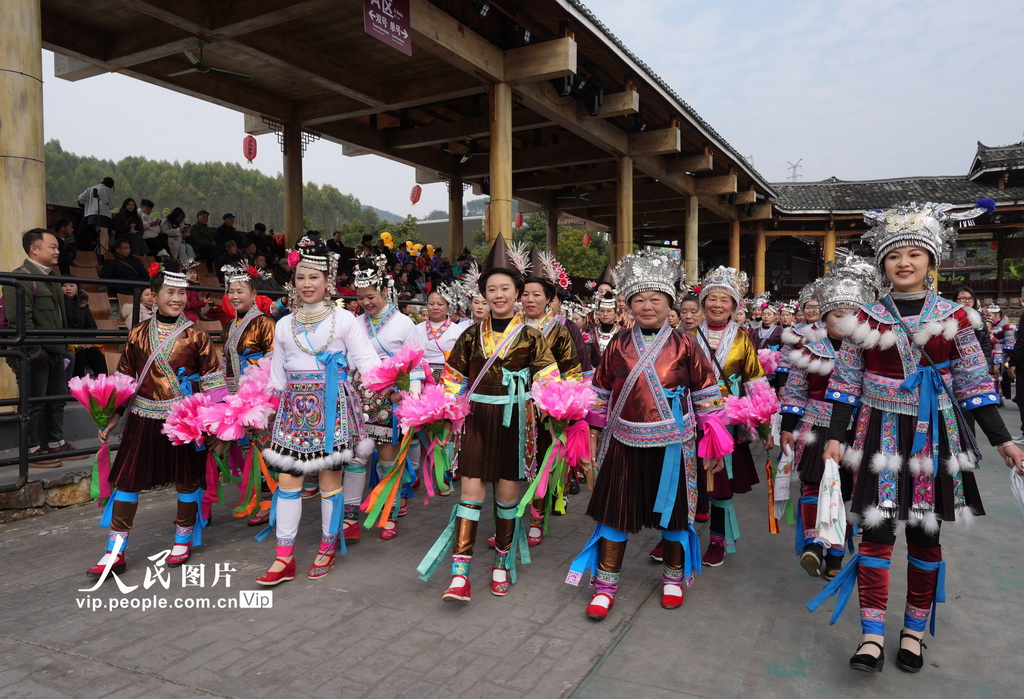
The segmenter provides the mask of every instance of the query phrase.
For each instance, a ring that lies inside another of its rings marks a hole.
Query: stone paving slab
[[[589,592],[562,583],[569,562],[591,533],[586,491],[571,500],[569,515],[553,520],[551,532],[506,599],[489,595],[489,522],[481,522],[473,574],[474,597],[470,605],[445,605],[439,597],[447,581],[445,565],[430,583],[419,582],[414,568],[447,521],[454,498],[414,502],[397,539],[386,543],[369,531],[325,580],[309,581],[303,577],[319,542],[319,502],[306,500],[297,549],[299,578],[274,588],[272,609],[129,609],[90,612],[77,606],[80,599],[154,598],[183,603],[238,597],[239,590],[261,590],[253,581],[273,559],[273,541],[255,542],[253,532],[221,505],[192,562],[233,567],[231,587],[181,587],[180,570],[167,591],[158,584],[144,591],[147,557],[170,547],[176,498],[171,490],[143,494],[123,582],[140,588],[124,596],[109,579],[99,594],[78,592],[93,585],[82,573],[100,554],[106,539],[95,505],[72,507],[0,526],[0,685],[4,697],[143,696],[475,697],[787,697],[856,692],[863,697],[944,696],[1020,697],[1019,647],[1024,620],[1024,523],[1006,487],[1007,473],[988,449],[980,481],[988,513],[970,532],[945,531],[949,602],[939,608],[939,638],[929,640],[924,672],[909,676],[895,668],[897,621],[892,624],[888,666],[880,676],[849,672],[847,662],[859,634],[854,603],[837,626],[828,626],[832,603],[812,616],[802,606],[822,585],[801,571],[794,556],[792,525],[773,538],[765,532],[763,484],[736,503],[743,530],[739,552],[697,578],[682,610],[666,611],[659,606],[660,568],[646,558],[656,534],[647,531],[629,541],[617,603],[607,621],[595,624],[583,615]],[[898,620],[905,589],[904,546],[897,545],[890,608]]]

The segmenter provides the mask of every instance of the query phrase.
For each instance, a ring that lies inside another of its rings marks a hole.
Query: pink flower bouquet
[[[745,397],[728,396],[725,400],[726,423],[731,424],[744,425],[759,434],[762,439],[767,439],[770,434],[772,417],[779,411],[780,405],[777,395],[769,386],[757,382]]]
[[[771,350],[766,348],[757,351],[758,358],[766,375],[770,375],[775,372],[779,365],[780,352]]]
[[[424,350],[416,345],[406,345],[396,355],[384,360],[380,365],[361,375],[362,385],[372,391],[382,395],[386,395],[395,390],[408,391],[410,387],[412,374],[422,366]]]
[[[177,402],[170,411],[161,431],[175,445],[195,444],[198,450],[203,447],[205,438],[209,433],[204,424],[204,411],[210,407],[210,396],[204,393],[196,393]]]
[[[128,402],[137,390],[137,383],[128,376],[121,374],[107,375],[101,374],[92,378],[86,377],[74,377],[69,382],[69,391],[76,400],[86,407],[97,425],[101,430],[107,427],[115,410]],[[94,461],[89,495],[93,498],[108,498],[111,493],[109,482],[110,474],[110,463],[109,444],[105,442],[100,446]]]
[[[439,383],[424,386],[422,393],[406,395],[396,409],[401,427],[411,433],[421,429],[427,437],[426,452],[422,474],[427,493],[425,503],[436,494],[450,491],[451,487],[445,484],[444,476],[451,468],[451,456],[449,447],[445,443],[451,433],[460,430],[469,411],[468,401],[453,399]]]

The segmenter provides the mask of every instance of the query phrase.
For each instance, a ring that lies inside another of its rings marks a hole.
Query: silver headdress
[[[683,278],[683,272],[678,262],[667,255],[645,250],[641,250],[621,259],[615,267],[614,277],[620,290],[627,303],[632,296],[645,291],[659,291],[665,293],[674,301],[677,289]]]
[[[387,260],[385,255],[380,254],[360,257],[356,260],[356,268],[353,273],[354,284],[355,288],[363,288],[372,287],[382,292],[388,287],[391,280],[386,270]]]
[[[778,313],[778,306],[772,302],[769,292],[763,292],[753,299],[752,307],[763,311],[763,310],[768,309],[775,313]]]
[[[508,257],[515,269],[524,278],[530,276],[530,272],[533,271],[530,256],[531,246],[524,241],[508,243]],[[540,275],[540,269],[535,272]]]
[[[938,265],[944,251],[956,245],[956,231],[951,224],[958,222],[969,222],[981,215],[995,210],[995,203],[990,199],[978,199],[976,207],[959,214],[950,213],[952,204],[931,202],[920,204],[912,202],[884,211],[875,209],[865,212],[865,220],[872,228],[863,236],[863,240],[871,242],[876,255],[876,261],[880,266],[885,256],[894,249],[905,246],[917,246],[925,249],[931,254],[933,262]]]
[[[482,296],[479,286],[479,281],[481,274],[480,268],[475,262],[470,264],[466,267],[459,285],[459,289],[462,295],[459,305],[460,309],[464,314],[468,314],[474,298]]]
[[[821,300],[817,295],[819,288],[818,282],[821,280],[819,279],[809,283],[802,288],[798,295],[798,303],[800,308],[803,308],[806,303],[814,299]]]
[[[710,292],[725,292],[733,298],[738,308],[747,292],[749,284],[747,274],[734,268],[723,266],[719,266],[706,274],[700,289],[699,296],[701,304]]]
[[[598,310],[605,309],[617,309],[617,303],[615,295],[610,292],[606,292],[599,300],[597,306]]]
[[[986,312],[995,314],[996,313],[1001,313],[1001,308],[998,304],[993,303],[986,308]]]
[[[295,248],[292,252],[297,253],[297,257],[289,253],[289,262],[295,268],[300,264],[324,272],[327,276],[332,288],[336,278],[338,254],[331,252],[319,238],[304,235],[298,241]]]
[[[166,264],[157,262],[151,264],[147,270],[150,278],[156,277],[159,273],[163,275],[163,285],[168,287],[185,288],[189,287],[186,274],[182,272],[168,270]]]
[[[797,310],[797,305],[792,302],[783,302],[779,304],[778,309],[779,313],[786,311],[795,314]]]
[[[220,270],[223,274],[225,289],[229,287],[231,283],[247,283],[254,284],[259,280],[269,278],[269,274],[264,270],[259,270],[252,266],[242,267],[231,265],[224,265]]]
[[[442,296],[448,304],[450,311],[461,311],[466,298],[462,285],[458,280],[453,282],[439,284],[434,290]]]
[[[817,296],[821,303],[822,316],[836,309],[855,309],[873,301],[882,293],[886,285],[877,265],[869,258],[848,253],[843,256],[837,256],[836,260],[832,263],[824,276],[817,280]]]

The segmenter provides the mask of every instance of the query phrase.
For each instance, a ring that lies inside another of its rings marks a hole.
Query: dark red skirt
[[[166,484],[187,485],[197,484],[205,489],[205,467],[207,454],[205,450],[197,451],[194,445],[174,446],[162,432],[162,421],[127,413],[123,427],[121,441],[111,468],[110,482],[113,488],[128,492],[138,492]]]
[[[734,495],[743,494],[751,491],[753,486],[759,483],[758,473],[750,450],[749,443],[744,442],[735,444],[732,456],[732,463],[733,477],[730,479],[725,468],[714,475],[714,487],[709,496],[714,499],[729,499]]]
[[[665,451],[664,447],[639,448],[626,446],[613,438],[598,475],[587,513],[598,522],[629,533],[635,533],[644,528],[659,528],[661,516],[653,511],[657,497]],[[681,474],[673,511],[667,529],[671,531],[680,531],[687,528],[687,487],[685,475]],[[698,474],[698,481],[702,478],[703,474]]]
[[[520,480],[518,421],[518,407],[513,407],[510,427],[503,427],[502,420],[504,406],[473,402],[471,414],[466,419],[458,460],[458,470],[461,477],[478,478],[487,483],[494,483],[500,480]],[[528,404],[527,409],[533,410]]]

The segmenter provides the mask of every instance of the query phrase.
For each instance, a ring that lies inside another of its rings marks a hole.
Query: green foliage
[[[73,154],[62,150],[59,141],[50,141],[45,145],[47,201],[52,204],[76,206],[79,194],[106,176],[114,177],[118,204],[126,198],[154,200],[156,214],[165,215],[178,205],[183,208],[190,223],[201,208],[211,212],[211,226],[219,226],[222,213],[231,212],[236,215],[236,227],[247,231],[258,221],[280,232],[284,211],[284,176],[270,177],[256,170],[234,163],[207,163],[155,161],[136,156],[126,157],[117,162]],[[333,186],[306,183],[303,194],[304,226],[320,230],[327,238],[335,231],[360,224],[374,230],[381,225],[382,216],[390,220],[401,221],[397,216],[362,204],[357,198],[341,192]],[[408,226],[408,220],[389,225]]]

